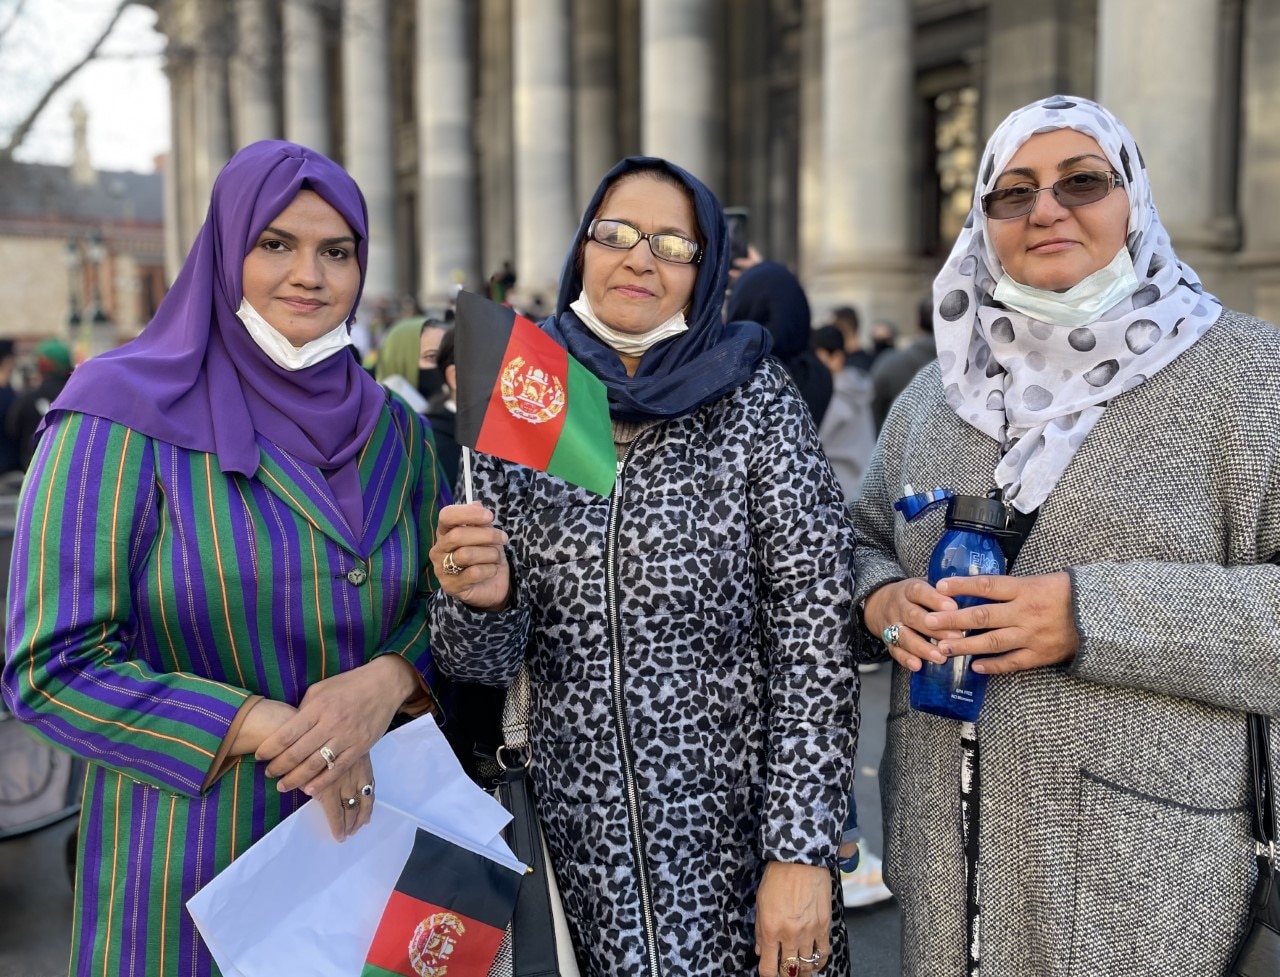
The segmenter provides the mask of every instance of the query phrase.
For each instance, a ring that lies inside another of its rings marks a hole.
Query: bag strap
[[[1253,832],[1259,846],[1259,855],[1266,853],[1274,860],[1275,828],[1272,777],[1269,743],[1269,717],[1252,713],[1248,715],[1249,729],[1250,761],[1254,791]]]
[[[504,744],[510,754],[528,751],[528,735],[530,704],[530,683],[527,664],[522,664],[516,678],[508,689],[504,703],[502,721],[502,729]]]

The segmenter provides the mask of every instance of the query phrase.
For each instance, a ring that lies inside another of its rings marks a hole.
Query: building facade
[[[85,137],[89,119],[79,103],[72,110],[75,139],[71,166],[0,161],[0,304],[7,312],[0,326],[0,336],[29,345],[51,336],[70,342],[79,360],[135,337],[152,316],[166,291],[164,240],[163,178],[157,173],[100,171],[91,166]]]
[[[859,306],[865,322],[888,317],[910,330],[917,301],[944,258],[969,205],[978,157],[987,136],[1009,110],[1056,91],[1094,97],[1112,109],[1133,129],[1150,167],[1158,207],[1179,252],[1229,305],[1280,321],[1280,103],[1280,4],[1254,0],[600,0],[153,0],[168,47],[173,110],[173,151],[166,192],[166,265],[175,270],[200,223],[216,171],[236,148],[263,137],[284,137],[322,150],[345,165],[367,194],[371,223],[368,299],[413,295],[427,306],[443,304],[458,284],[477,289],[508,261],[515,267],[519,300],[549,302],[578,217],[600,176],[622,155],[665,155],[701,176],[727,205],[747,209],[751,239],[761,252],[798,270],[819,317],[836,303]]]

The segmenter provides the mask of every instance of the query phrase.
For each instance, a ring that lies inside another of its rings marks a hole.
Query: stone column
[[[578,210],[585,208],[601,178],[619,159],[617,131],[618,98],[617,87],[617,18],[614,3],[598,0],[573,0],[574,113],[575,117],[575,204]]]
[[[1241,304],[1253,313],[1274,323],[1280,323],[1280,115],[1274,108],[1280,101],[1280,61],[1274,54],[1280,47],[1280,6],[1248,3],[1245,10],[1244,43],[1241,56],[1246,68],[1242,82],[1243,128],[1249,135],[1242,148],[1240,208],[1245,249],[1240,261],[1253,280],[1253,301]]]
[[[983,125],[981,142],[1009,113],[1033,100],[1053,94],[1084,94],[1091,90],[1095,73],[1096,38],[1091,14],[1079,0],[990,0],[987,10],[986,50],[982,62],[982,99]]]
[[[1177,248],[1197,249],[1216,246],[1220,237],[1213,225],[1215,207],[1214,123],[1218,94],[1220,0],[1150,0],[1136,5],[1126,0],[1100,0],[1098,10],[1098,99],[1131,130],[1147,163],[1157,209]]]
[[[513,0],[513,36],[516,226],[516,266],[518,294],[527,305],[540,296],[548,311],[554,308],[562,262],[571,244],[579,214],[573,203],[573,136],[569,0]]]
[[[201,5],[197,33],[191,38],[194,49],[193,78],[195,137],[195,193],[202,222],[214,180],[231,154],[230,110],[227,51],[231,26],[225,12]]]
[[[313,0],[282,0],[282,39],[284,70],[284,131],[287,139],[326,154],[332,153],[323,19]]]
[[[913,80],[910,6],[897,0],[825,0],[822,63],[822,169],[823,205],[822,267],[817,307],[848,303],[858,307],[864,326],[880,316],[902,323],[913,321],[918,287],[910,254],[917,188],[912,187]]]
[[[478,162],[479,205],[481,233],[480,276],[484,282],[506,262],[515,263],[514,144],[512,50],[512,0],[480,0],[478,34],[479,91],[476,106],[476,141],[482,148]]]
[[[396,227],[395,192],[395,162],[391,106],[387,0],[344,0],[342,20],[344,164],[363,192],[369,212],[369,236],[368,263],[362,301],[366,304],[378,298],[392,298],[397,294],[395,253]]]
[[[798,239],[799,273],[802,280],[808,281],[819,272],[822,262],[823,225],[824,206],[823,197],[823,51],[822,16],[824,0],[803,0],[800,70],[800,114]],[[814,308],[815,319],[825,315],[823,310]]]
[[[238,148],[259,140],[278,137],[280,130],[272,83],[272,65],[276,59],[271,43],[272,33],[268,17],[267,0],[236,0],[235,10],[237,43],[232,62],[232,90],[235,125],[234,142]]]
[[[457,275],[471,291],[483,291],[477,261],[477,223],[472,122],[473,100],[467,6],[466,0],[416,0],[416,103],[418,135],[419,233],[421,247],[420,298],[427,306],[446,303]]]
[[[174,89],[175,123],[173,131],[176,195],[179,219],[177,249],[178,265],[171,269],[171,275],[176,276],[203,222],[208,202],[208,195],[200,193],[199,160],[204,156],[197,137],[194,56],[189,49],[184,49],[178,56],[176,69],[170,74],[171,80],[177,82]]]
[[[643,0],[641,15],[642,86],[641,131],[643,153],[664,157],[691,171],[716,192],[723,193],[723,159],[720,147],[725,139],[719,111],[719,68],[717,39],[721,30],[719,0]]]
[[[179,57],[172,50],[166,59],[164,70],[170,87],[170,148],[164,160],[163,177],[164,261],[166,286],[171,285],[180,270],[189,246],[190,237],[187,233],[183,199],[183,177],[182,164],[189,152],[183,128],[183,107],[186,101],[182,87],[188,82]]]

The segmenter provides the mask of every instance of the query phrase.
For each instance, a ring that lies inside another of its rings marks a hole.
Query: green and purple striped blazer
[[[81,817],[71,974],[107,977],[217,974],[184,903],[226,865],[308,799],[301,791],[281,795],[252,756],[239,758],[206,792],[201,787],[237,711],[252,693],[297,705],[310,684],[388,653],[406,657],[430,687],[434,680],[425,604],[435,584],[428,557],[436,519],[439,474],[429,431],[413,412],[393,398],[358,461],[366,516],[357,533],[348,528],[321,473],[260,438],[261,465],[253,477],[221,473],[216,456],[165,444],[97,416],[65,414],[44,433],[20,500],[10,575],[3,694],[13,712],[44,738],[90,762]]]

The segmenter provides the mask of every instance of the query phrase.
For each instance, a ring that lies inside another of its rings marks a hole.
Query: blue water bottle
[[[938,505],[946,504],[945,530],[934,550],[929,563],[928,580],[934,586],[943,578],[959,575],[1004,575],[1007,564],[999,540],[999,534],[1008,528],[1008,513],[1003,503],[991,498],[959,495],[949,489],[936,489],[929,492],[906,495],[893,504],[910,522]],[[911,706],[915,709],[967,722],[976,721],[984,699],[988,675],[973,672],[971,656],[956,656],[941,665],[924,660],[922,668],[911,675],[910,696]],[[977,597],[955,597],[956,603],[961,609],[989,602]]]

